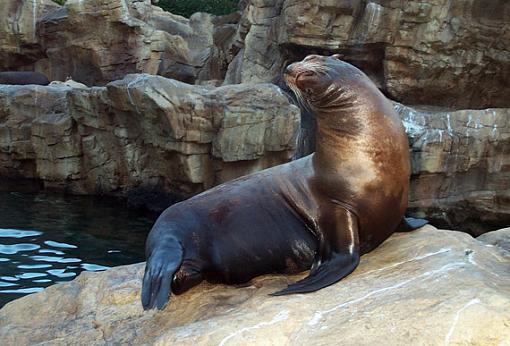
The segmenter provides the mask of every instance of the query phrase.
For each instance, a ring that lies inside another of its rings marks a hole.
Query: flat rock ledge
[[[144,312],[139,301],[143,264],[118,267],[102,273],[83,273],[73,281],[53,286],[43,291],[7,304],[0,312],[0,339],[3,345],[49,344],[54,345],[252,345],[326,345],[340,343],[349,345],[510,345],[510,253],[502,248],[479,241],[464,233],[440,230],[427,226],[414,232],[396,234],[373,252],[363,257],[359,268],[344,281],[312,294],[272,297],[267,295],[302,277],[270,276],[260,277],[243,287],[203,284],[180,296],[174,297],[165,311]]]

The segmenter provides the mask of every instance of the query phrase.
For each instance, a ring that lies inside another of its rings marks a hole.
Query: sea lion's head
[[[351,103],[356,89],[360,82],[367,78],[362,72],[355,67],[341,60],[340,55],[336,54],[331,56],[310,55],[301,61],[290,65],[285,69],[284,77],[287,84],[301,102],[315,110],[341,106]]]

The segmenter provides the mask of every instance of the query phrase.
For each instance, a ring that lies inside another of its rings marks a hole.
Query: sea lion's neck
[[[331,106],[326,109],[315,109],[315,116],[317,124],[316,139],[316,148],[314,161],[322,167],[328,167],[334,170],[337,165],[341,165],[345,158],[341,155],[352,155],[359,149],[363,150],[363,143],[374,135],[373,124],[379,121],[382,116],[380,103],[378,98],[370,97],[363,97],[360,95],[336,107]]]

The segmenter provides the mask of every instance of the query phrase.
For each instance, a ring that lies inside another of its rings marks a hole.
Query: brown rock
[[[50,0],[17,1],[7,0],[3,0],[0,9],[0,71],[13,70],[33,70],[33,64],[38,60],[44,58],[44,47],[41,46],[37,34],[37,25],[41,17],[50,12],[54,11],[61,6]]]
[[[151,0],[68,0],[62,8],[50,0],[39,0],[27,1],[5,0],[5,6],[0,7],[0,13],[5,20],[0,25],[0,70],[28,69],[42,72],[52,80],[64,80],[71,76],[75,81],[89,85],[102,85],[121,78],[130,73],[143,73],[158,74],[190,83],[211,83],[220,84],[224,77],[228,64],[232,59],[231,42],[236,32],[239,13],[219,17],[199,12],[189,19],[166,12],[151,4]]]
[[[407,104],[424,104],[463,108],[509,107],[510,91],[506,82],[510,76],[510,31],[505,29],[510,21],[510,3],[504,0],[484,1],[478,0],[456,1],[441,0],[415,1],[345,1],[251,0],[245,8],[239,37],[244,37],[244,49],[229,67],[226,79],[230,82],[272,82],[277,81],[284,66],[290,62],[298,60],[311,53],[342,53],[345,59],[362,68],[391,98]]]
[[[341,282],[311,294],[274,297],[268,295],[300,277],[270,276],[259,277],[245,287],[203,284],[180,296],[173,297],[168,307],[162,312],[144,312],[139,301],[143,264],[115,268],[102,273],[84,273],[71,282],[55,285],[39,293],[27,296],[6,305],[0,312],[0,337],[4,345],[29,345],[39,343],[86,345],[134,344],[183,345],[320,345],[342,343],[361,345],[408,345],[412,344],[443,345],[506,345],[510,339],[510,254],[504,250],[484,245],[464,233],[439,230],[427,226],[415,232],[394,235],[376,250],[362,257],[359,267]]]
[[[10,178],[23,177],[40,179],[45,186],[73,193],[102,193],[123,195],[135,188],[157,186],[163,192],[186,196],[202,191],[211,186],[251,172],[288,161],[294,148],[295,136],[299,122],[299,112],[275,85],[239,85],[214,88],[190,85],[161,77],[146,75],[131,75],[122,80],[113,82],[104,87],[87,88],[71,83],[45,87],[31,86],[0,86],[0,177]]]
[[[76,81],[90,85],[103,85],[110,81],[123,78],[128,73],[141,73],[158,74],[190,83],[224,78],[227,63],[224,51],[228,46],[228,42],[235,32],[237,16],[217,17],[203,13],[195,14],[189,19],[166,12],[151,4],[149,0],[139,1],[113,0],[96,0],[92,1],[70,0],[60,10],[52,12],[42,19],[39,32],[40,40],[49,58],[37,62],[37,67],[44,71],[54,79],[63,80],[70,75]]]
[[[510,224],[510,109],[443,111],[420,109],[415,109],[396,104],[396,109],[401,115],[409,137],[411,148],[412,178],[409,207],[415,216],[425,216],[437,224],[445,226],[453,226],[476,235]]]

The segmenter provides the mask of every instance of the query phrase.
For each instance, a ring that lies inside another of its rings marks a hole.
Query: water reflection
[[[30,293],[37,292],[52,284],[73,279],[82,271],[101,271],[113,266],[144,261],[144,240],[155,218],[123,208],[117,201],[84,197],[67,197],[42,194],[37,195],[0,192],[0,307],[9,301]]]

